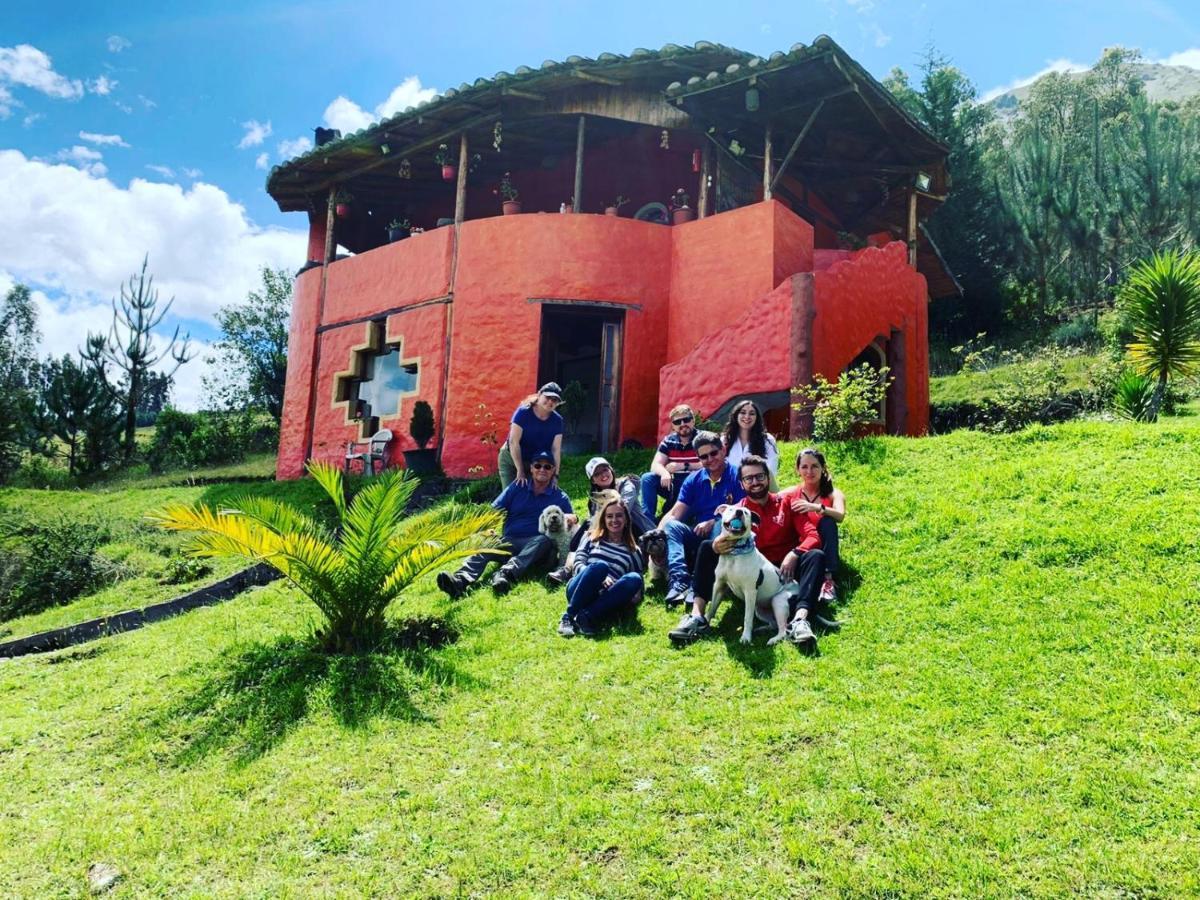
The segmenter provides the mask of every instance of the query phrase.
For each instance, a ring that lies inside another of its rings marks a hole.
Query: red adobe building
[[[826,36],[766,59],[711,43],[564,60],[482,78],[347,137],[319,134],[317,148],[271,171],[267,189],[282,209],[309,213],[309,262],[296,279],[277,477],[297,478],[310,458],[341,462],[348,441],[364,439],[380,427],[394,431],[388,462],[402,464],[414,402],[426,400],[434,411],[439,462],[452,475],[495,471],[496,446],[518,401],[545,381],[580,382],[585,392],[576,427],[603,453],[632,440],[650,447],[667,428],[666,410],[683,401],[714,417],[744,396],[757,398],[774,430],[799,437],[809,424],[789,404],[791,388],[864,362],[888,365],[894,378],[877,427],[890,433],[920,435],[928,426],[927,302],[958,290],[919,223],[945,198],[945,148],[897,105],[888,92]],[[503,215],[496,189],[506,172],[519,193],[520,213]],[[388,225],[396,219],[425,230],[389,244]],[[667,209],[677,189],[690,195],[682,212]]]

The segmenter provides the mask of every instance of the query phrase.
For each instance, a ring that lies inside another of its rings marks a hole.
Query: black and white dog
[[[733,538],[733,547],[729,552],[719,555],[711,605],[706,615],[710,622],[715,622],[718,609],[727,594],[740,597],[745,605],[743,629],[740,640],[744,644],[750,643],[757,606],[760,602],[769,605],[773,597],[784,589],[777,569],[757,550],[752,529],[752,510],[741,506],[720,506],[717,511],[723,532]]]

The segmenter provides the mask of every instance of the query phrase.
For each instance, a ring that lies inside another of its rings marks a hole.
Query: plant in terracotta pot
[[[433,474],[437,467],[437,448],[426,448],[435,435],[435,422],[433,412],[429,403],[420,399],[414,405],[409,425],[409,433],[419,449],[403,451],[405,459],[405,467],[415,474]]]
[[[434,162],[441,167],[443,180],[447,181],[451,181],[455,179],[457,172],[457,165],[455,164],[454,157],[448,145],[444,143],[441,143],[434,155]]]
[[[502,198],[502,211],[504,215],[512,215],[521,213],[521,205],[519,199],[519,193],[512,180],[510,172],[505,172],[497,188],[492,192]]]
[[[694,216],[694,212],[689,206],[690,197],[683,188],[678,188],[670,198],[669,206],[672,212],[672,218],[673,224],[681,224],[693,220]]]
[[[335,204],[335,213],[338,218],[345,218],[349,216],[350,212],[350,205],[353,199],[353,195],[347,190],[341,189],[336,192],[334,200]]]
[[[629,198],[619,194],[614,201],[605,204],[604,209],[604,214],[610,216],[618,216],[621,207],[629,202]]]
[[[406,218],[400,217],[392,220],[387,227],[389,242],[395,242],[409,237],[413,229],[410,221]]]
[[[571,380],[564,387],[562,396],[561,413],[565,419],[567,428],[562,440],[562,451],[564,455],[584,454],[590,451],[594,444],[594,435],[587,433],[580,433],[580,425],[587,401],[587,391],[579,380]]]

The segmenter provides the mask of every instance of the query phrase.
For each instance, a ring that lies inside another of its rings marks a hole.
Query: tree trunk
[[[1148,414],[1148,420],[1152,422],[1157,420],[1161,406],[1164,400],[1168,379],[1167,373],[1164,370],[1159,373],[1158,381],[1152,394]]]

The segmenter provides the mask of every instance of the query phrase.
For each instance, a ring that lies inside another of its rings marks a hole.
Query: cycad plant
[[[1128,355],[1134,370],[1157,381],[1147,415],[1150,420],[1156,419],[1163,401],[1168,381],[1171,377],[1188,377],[1200,370],[1200,253],[1167,252],[1155,254],[1134,267],[1121,291],[1120,300],[1134,338],[1127,346]]]
[[[384,633],[386,608],[415,580],[451,562],[496,547],[503,514],[488,507],[443,506],[405,518],[403,512],[419,481],[399,469],[374,478],[347,503],[341,471],[327,463],[309,462],[308,470],[334,503],[340,523],[335,532],[286,503],[263,497],[242,497],[233,508],[217,510],[201,505],[173,504],[151,517],[163,528],[194,533],[188,552],[201,557],[231,556],[270,564],[318,606],[327,621],[317,635],[324,650],[337,653],[360,652],[376,645]]]
[[[1134,421],[1149,421],[1151,405],[1155,387],[1154,381],[1144,375],[1127,369],[1120,375],[1115,384],[1114,405],[1115,412],[1122,418]]]

